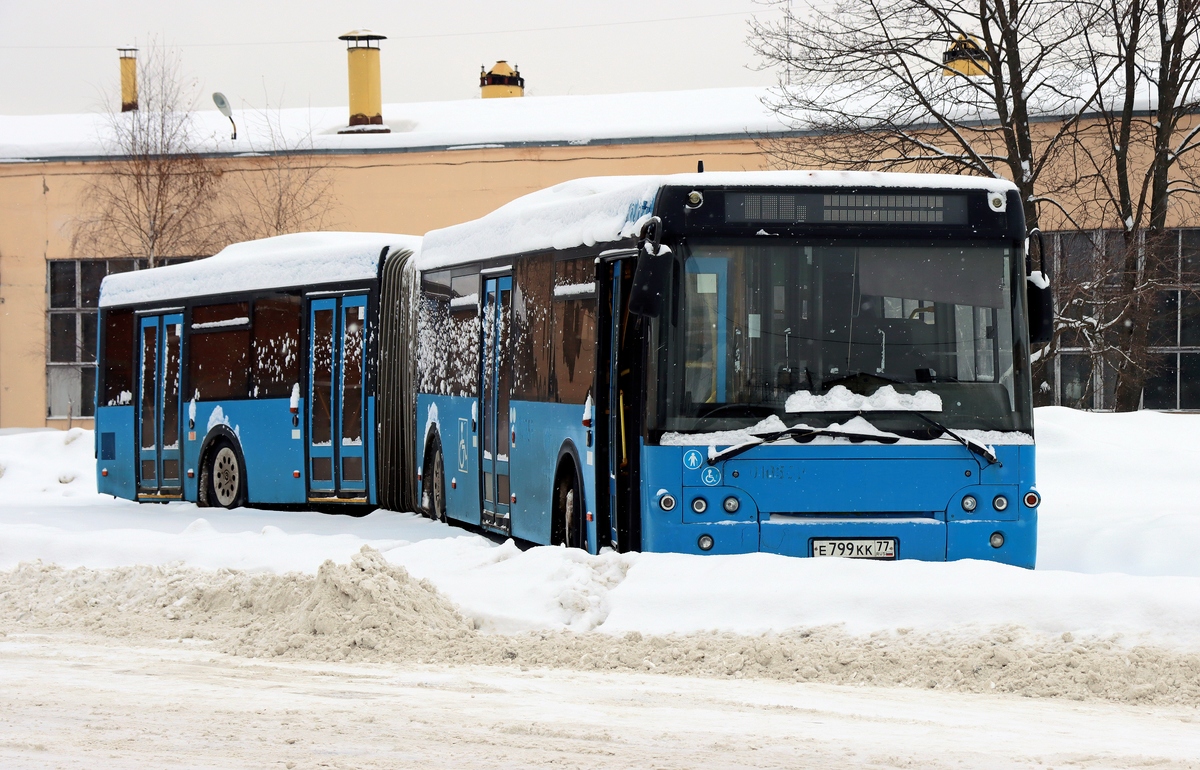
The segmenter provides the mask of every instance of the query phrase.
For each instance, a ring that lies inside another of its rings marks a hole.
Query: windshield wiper
[[[854,443],[865,441],[873,441],[885,444],[893,444],[899,441],[899,437],[883,435],[857,433],[803,426],[798,426],[781,431],[754,435],[753,440],[732,446],[710,456],[707,461],[710,466],[743,453],[761,445],[790,438],[800,443],[807,443],[821,436],[845,438]]]
[[[991,448],[981,443],[969,438],[961,436],[945,426],[922,413],[913,411],[914,412],[901,412],[905,414],[912,414],[951,437],[966,448],[970,452],[986,459],[989,465],[995,464],[1003,468],[1003,464]],[[861,412],[859,414],[865,418],[865,414]]]

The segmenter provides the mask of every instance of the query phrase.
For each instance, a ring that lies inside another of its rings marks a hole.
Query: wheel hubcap
[[[225,507],[231,506],[235,501],[239,486],[239,470],[236,456],[230,448],[223,447],[218,451],[213,464],[213,486],[219,504]]]
[[[564,497],[564,502],[565,536],[569,547],[580,547],[578,532],[578,516],[575,504],[575,491],[572,486],[567,491]]]

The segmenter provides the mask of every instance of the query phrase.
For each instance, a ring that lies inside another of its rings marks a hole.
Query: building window
[[[101,281],[107,275],[145,267],[145,260],[112,259],[108,260],[53,260],[48,262],[47,287],[47,416],[51,418],[94,417],[96,379],[97,335],[97,311]]]
[[[1143,243],[1140,270],[1148,272],[1164,284],[1154,298],[1156,309],[1149,323],[1149,338],[1151,371],[1141,392],[1143,409],[1200,410],[1200,229],[1167,230],[1156,255]],[[1062,232],[1047,239],[1056,246],[1059,314],[1082,318],[1092,314],[1098,300],[1118,287],[1113,277],[1118,275],[1126,249],[1119,231]],[[1041,376],[1035,384],[1035,401],[1039,406],[1052,402],[1083,409],[1111,409],[1115,402],[1115,374],[1108,362],[1089,355],[1088,339],[1082,333],[1068,332],[1061,335],[1058,355],[1040,368]],[[1072,304],[1062,308],[1064,298]]]

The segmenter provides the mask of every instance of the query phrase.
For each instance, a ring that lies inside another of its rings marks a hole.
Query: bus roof
[[[422,270],[431,270],[466,262],[547,249],[562,249],[615,241],[637,235],[652,213],[658,192],[664,186],[693,186],[703,188],[749,186],[953,189],[1005,192],[1018,189],[1008,180],[950,175],[836,171],[758,171],[750,172],[717,172],[668,175],[595,177],[572,180],[521,197],[476,220],[427,233],[416,265]]]
[[[233,244],[211,257],[174,265],[107,276],[102,283],[99,303],[101,307],[179,300],[189,297],[366,280],[376,278],[381,253],[384,249],[417,251],[422,240],[417,236],[381,233],[337,232],[313,232],[292,234]]]

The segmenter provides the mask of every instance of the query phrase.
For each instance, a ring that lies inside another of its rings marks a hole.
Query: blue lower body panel
[[[760,551],[800,557],[814,556],[813,539],[893,539],[896,558],[925,560],[984,559],[1032,568],[1036,557],[1036,510],[1024,506],[1023,495],[1034,487],[1034,447],[1030,445],[996,446],[1000,463],[988,465],[960,445],[944,442],[889,446],[836,444],[756,447],[729,460],[708,464],[708,446],[643,446],[642,451],[642,550],[694,553],[739,553]]]
[[[194,429],[185,432],[184,464],[188,471],[184,480],[184,498],[193,501],[197,499],[201,454],[206,438],[220,424],[235,434],[246,465],[246,490],[248,502],[256,503],[302,504],[307,500],[305,448],[302,419],[299,426],[293,427],[289,398],[275,399],[251,399],[216,402],[194,402]],[[190,418],[193,401],[184,405]],[[301,401],[299,413],[305,412]]]
[[[136,458],[134,430],[135,407],[131,405],[119,406],[101,406],[96,409],[95,424],[97,489],[100,493],[131,500],[136,499],[137,484],[136,473]]]
[[[552,521],[554,473],[560,462],[569,461],[577,464],[583,487],[583,510],[588,516],[589,551],[597,552],[598,535],[595,528],[596,497],[593,448],[589,447],[588,429],[581,424],[582,405],[511,400],[510,434],[500,438],[507,451],[499,452],[507,458],[511,496],[509,503],[511,535],[538,544],[548,544],[552,536]],[[442,448],[445,474],[446,513],[449,519],[480,526],[482,502],[480,408],[477,398],[422,394],[417,397],[417,467],[425,472],[426,454],[436,438]]]

